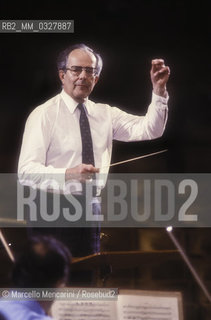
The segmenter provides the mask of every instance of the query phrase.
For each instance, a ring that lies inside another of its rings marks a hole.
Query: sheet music
[[[183,320],[181,294],[177,292],[164,292],[133,290],[120,290],[118,297],[118,300],[109,301],[103,300],[58,300],[53,303],[51,315],[56,320],[88,320],[86,319],[95,320],[139,320]]]
[[[53,319],[60,320],[85,320],[90,319],[95,320],[93,319],[100,320],[112,320],[117,319],[116,308],[116,301],[87,301],[89,300],[81,301],[77,301],[71,300],[61,301],[57,300],[59,301],[55,301],[52,307],[52,315]]]
[[[121,293],[118,297],[117,310],[117,319],[125,320],[129,319],[138,320],[179,320],[178,302],[176,297],[164,297],[154,296],[146,295],[148,296],[138,295],[121,295]]]

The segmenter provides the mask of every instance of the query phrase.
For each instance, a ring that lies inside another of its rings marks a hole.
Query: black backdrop
[[[18,158],[24,125],[27,116],[33,108],[59,92],[60,84],[57,75],[55,60],[59,51],[72,43],[83,42],[97,50],[102,56],[104,60],[104,68],[100,80],[91,96],[93,100],[108,103],[119,107],[127,111],[141,114],[145,112],[151,97],[151,85],[149,75],[151,58],[160,57],[165,59],[166,64],[170,66],[171,72],[168,88],[170,96],[169,107],[169,118],[166,130],[163,137],[154,141],[127,144],[119,142],[114,143],[113,161],[117,161],[138,155],[143,153],[156,151],[168,147],[168,153],[131,164],[123,165],[115,168],[112,172],[210,172],[211,154],[210,150],[211,134],[210,122],[211,118],[210,105],[211,99],[210,86],[211,82],[210,78],[211,68],[210,59],[211,55],[210,38],[210,12],[206,3],[194,4],[190,1],[149,0],[145,1],[113,0],[115,1],[91,1],[86,3],[69,1],[43,1],[42,3],[29,1],[25,4],[6,2],[0,3],[0,13],[1,19],[75,19],[75,32],[71,34],[0,34],[1,105],[0,130],[0,172],[16,172]]]
[[[32,109],[60,91],[60,83],[58,79],[55,62],[58,52],[72,43],[83,42],[97,50],[104,58],[104,67],[101,78],[92,95],[93,100],[118,106],[127,111],[138,114],[144,113],[151,98],[151,85],[149,75],[151,58],[163,57],[172,70],[168,85],[169,97],[169,119],[163,137],[154,141],[132,143],[114,142],[113,161],[118,161],[142,154],[168,148],[168,153],[112,168],[112,172],[186,172],[203,173],[210,172],[211,154],[211,113],[210,109],[211,99],[211,79],[210,10],[206,1],[197,2],[181,0],[115,0],[111,1],[95,0],[85,2],[44,0],[40,1],[28,1],[27,3],[4,1],[0,2],[0,19],[75,19],[75,34],[0,34],[0,70],[1,74],[0,87],[0,173],[16,172],[25,120]],[[195,230],[182,229],[182,235],[189,245],[189,255],[197,245],[200,251],[207,253],[208,260],[210,255],[210,231],[204,228]],[[197,307],[199,301],[191,287],[187,285],[187,295],[184,300],[188,303],[197,301]],[[192,318],[203,319],[195,311],[192,304],[187,313]],[[204,257],[200,261],[208,270],[208,281],[210,278],[210,265]],[[118,237],[129,240],[129,235],[121,237],[121,230],[118,230]],[[158,245],[163,245],[159,238]],[[178,280],[182,276],[179,271]]]

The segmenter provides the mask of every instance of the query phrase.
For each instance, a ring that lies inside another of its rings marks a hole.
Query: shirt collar
[[[61,96],[64,102],[68,108],[71,113],[74,113],[78,105],[78,102],[77,102],[69,95],[64,91],[64,88],[61,93]],[[87,97],[85,101],[83,104],[85,105],[87,113],[90,114],[91,112],[89,111],[91,111],[89,107],[88,101],[89,101]]]

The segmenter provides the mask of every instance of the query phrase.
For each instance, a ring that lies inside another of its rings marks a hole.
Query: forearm
[[[167,119],[168,107],[167,108],[168,97],[164,98],[153,93],[152,94],[152,99],[145,116],[136,116],[123,112],[119,109],[115,108],[112,112],[113,122],[113,139],[124,141],[134,141],[147,140],[154,139],[159,137],[163,134],[165,127]]]
[[[27,185],[34,185],[32,184],[39,185],[48,181],[54,181],[58,184],[59,188],[63,188],[63,187],[65,183],[65,174],[66,168],[56,168],[51,165],[47,166],[46,166],[41,163],[37,161],[33,160],[29,162],[22,162],[21,159],[19,160],[18,171],[19,180],[22,184]]]
[[[147,112],[147,113],[143,122],[143,138],[146,139],[153,139],[161,137],[165,129],[166,124],[168,115],[168,105],[167,107],[168,99],[168,93],[166,98],[157,95],[153,92],[152,96],[152,100]]]

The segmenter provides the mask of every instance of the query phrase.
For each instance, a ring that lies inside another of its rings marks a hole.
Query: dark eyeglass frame
[[[64,70],[69,70],[73,75],[77,75],[77,76],[81,74],[82,71],[85,71],[88,76],[93,76],[97,75],[97,68],[90,67],[74,66],[69,67],[71,68],[67,68]]]

